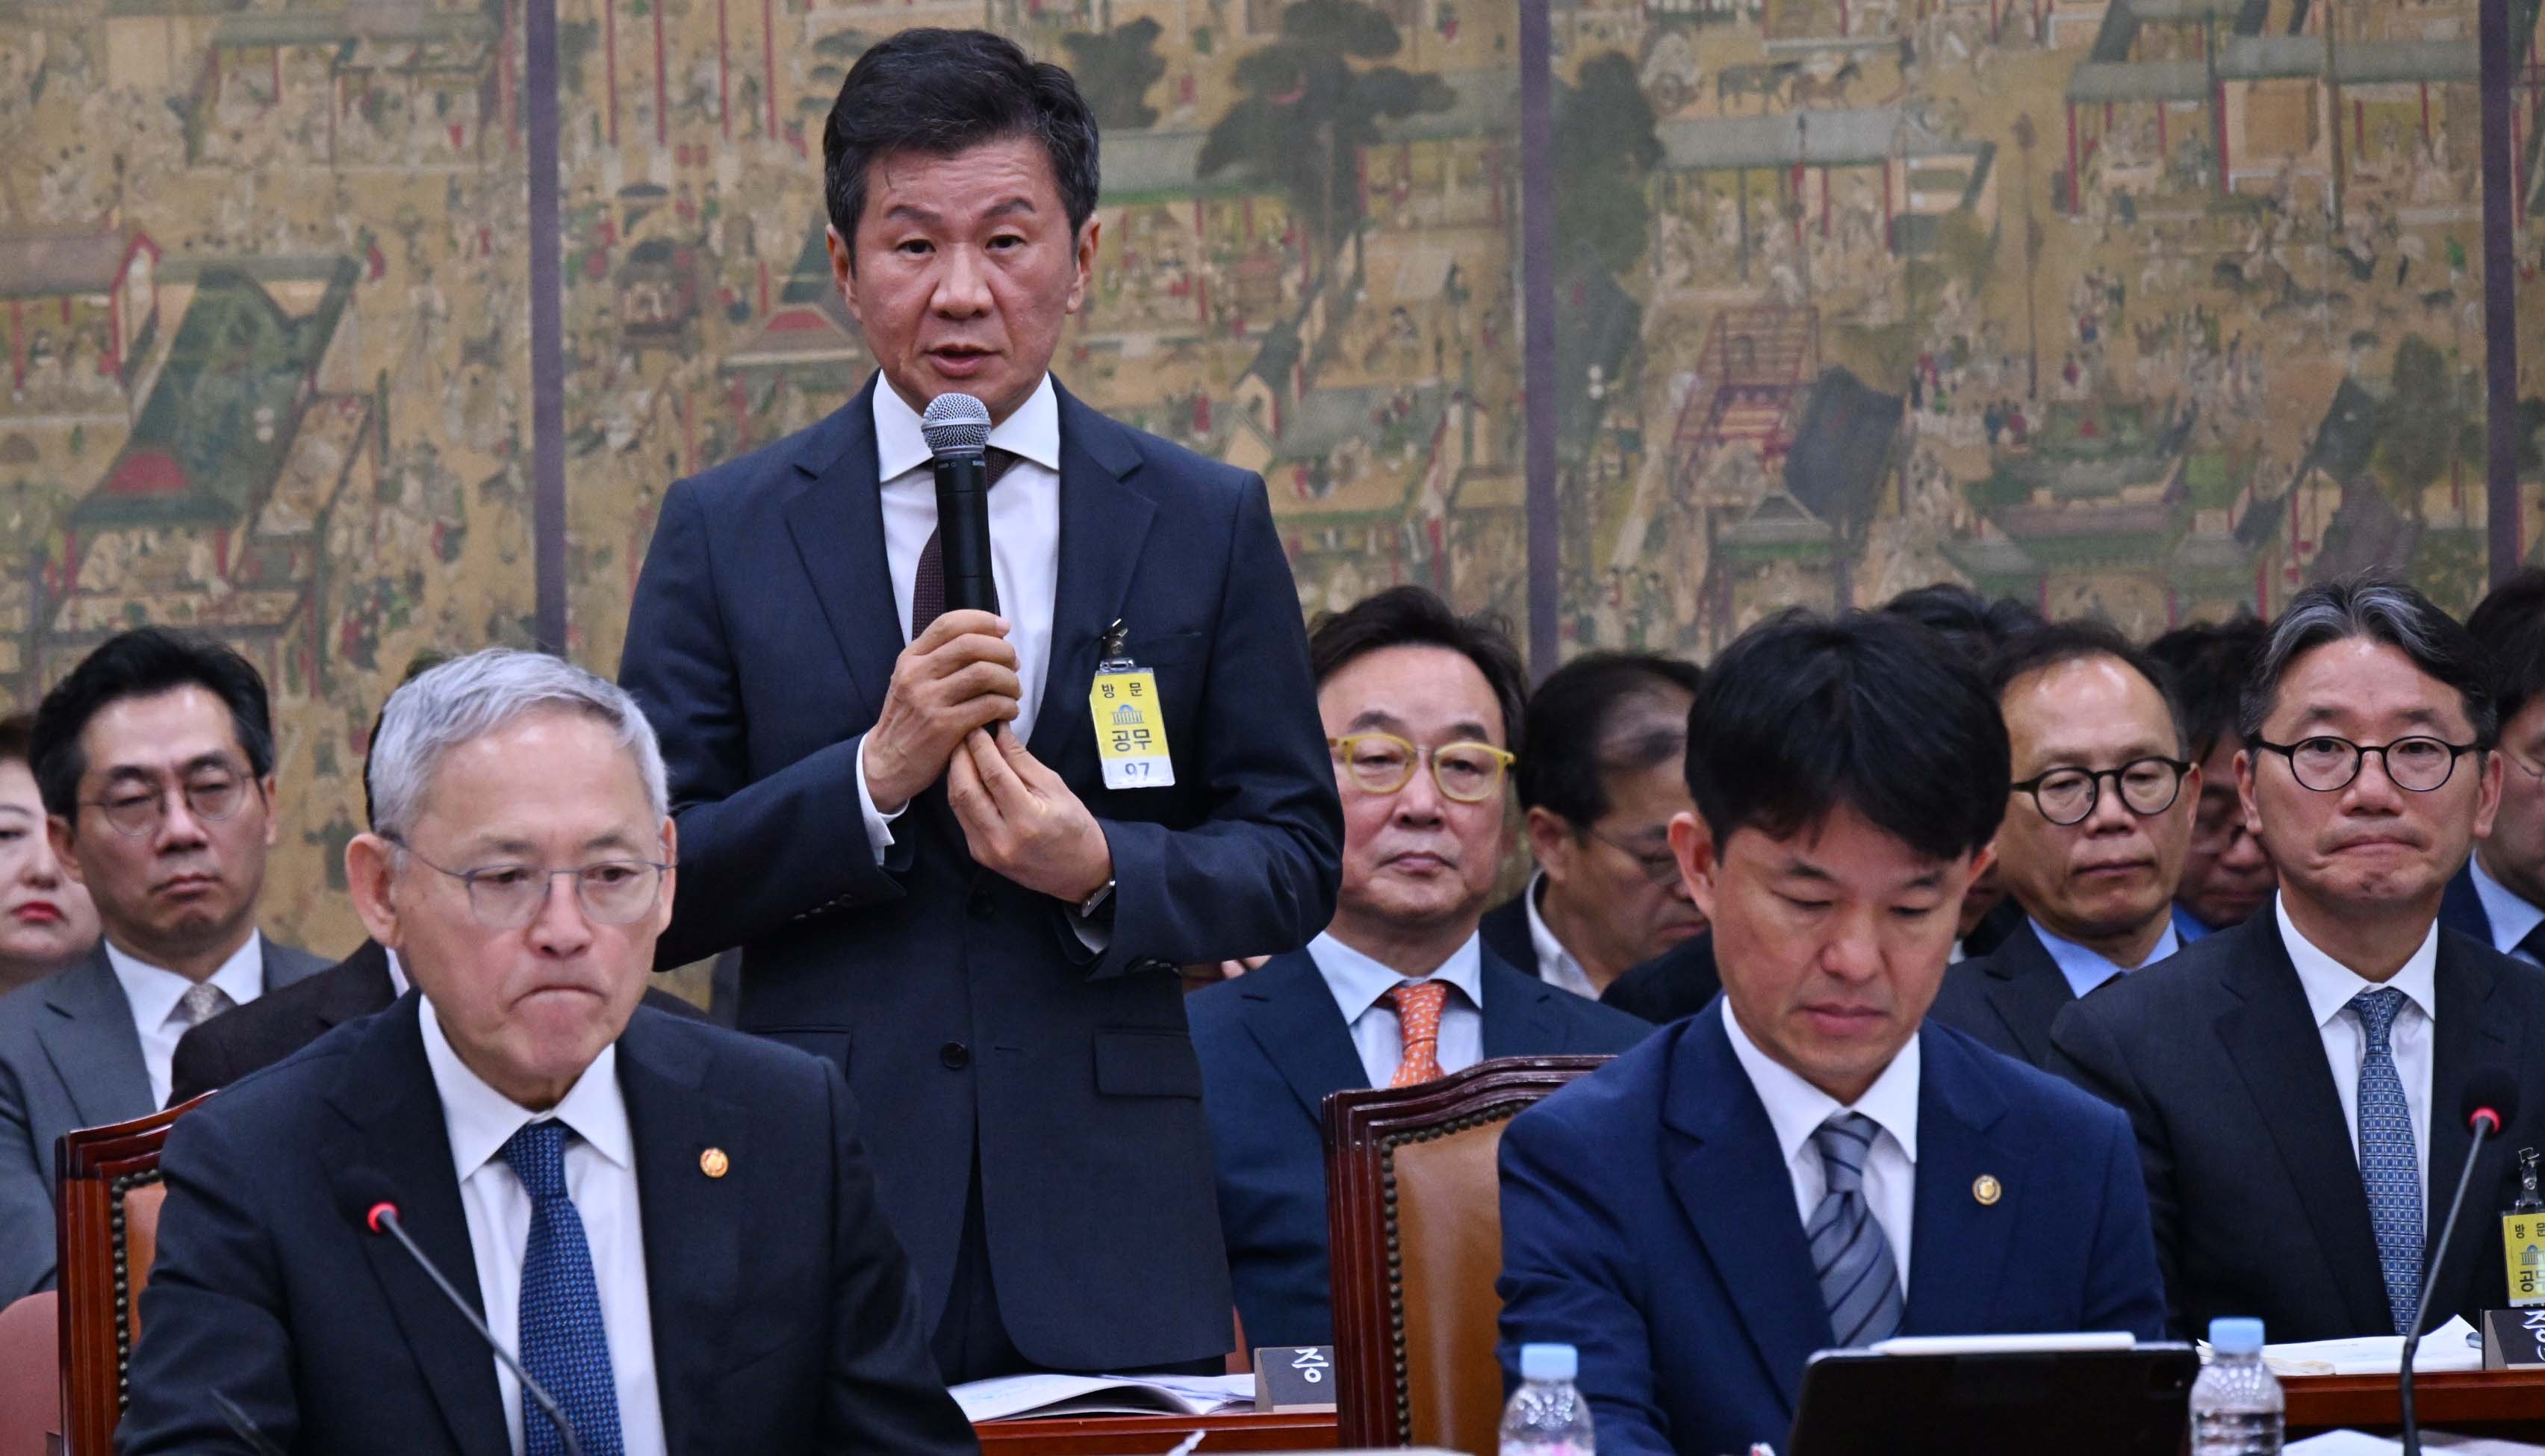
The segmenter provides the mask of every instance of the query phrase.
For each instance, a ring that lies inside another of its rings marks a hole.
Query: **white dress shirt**
[[[2488,873],[2478,853],[2469,860],[2472,881],[2490,925],[2494,946],[2497,950],[2534,964],[2542,964],[2520,944],[2545,919],[2545,909],[2535,906],[2502,884]]]
[[[1056,391],[1047,372],[1032,395],[990,433],[988,445],[1019,456],[988,495],[993,576],[1024,691],[1019,716],[1009,725],[1021,742],[1031,739],[1049,665],[1059,562],[1059,425]],[[911,599],[920,559],[938,524],[932,454],[922,433],[922,419],[887,382],[879,378],[872,392],[882,521],[892,591],[904,643],[912,639]],[[857,765],[861,810],[877,863],[894,842],[889,824],[902,813],[881,814],[866,783],[862,740]]]
[[[2378,989],[2380,984],[2366,980],[2304,938],[2275,894],[2274,907],[2278,927],[2317,1024],[2356,1159],[2359,1128],[2357,1103],[2360,1067],[2366,1054],[2366,1030],[2348,1002],[2361,992]],[[2389,1029],[2390,1049],[2408,1105],[2426,1215],[2434,1055],[2435,964],[2438,931],[2435,922],[2419,947],[2396,974],[2383,984],[2401,990],[2408,1000]]]
[[[403,968],[401,961],[395,949],[384,948],[388,974],[392,989],[393,999],[402,998],[410,988],[411,983]]]
[[[1480,940],[1474,933],[1427,978],[1407,977],[1322,931],[1306,947],[1347,1021],[1370,1088],[1389,1087],[1403,1059],[1403,1042],[1397,1012],[1381,999],[1397,984],[1424,979],[1445,983],[1453,989],[1443,1004],[1435,1056],[1443,1074],[1460,1071],[1482,1060]]]
[[[1556,937],[1540,913],[1538,899],[1544,884],[1544,873],[1534,872],[1523,892],[1527,925],[1536,960],[1535,972],[1542,981],[1590,1000],[1599,1001],[1600,994],[1577,959]]]
[[[606,1046],[550,1113],[534,1113],[511,1101],[467,1068],[448,1040],[428,999],[420,1016],[425,1052],[443,1108],[487,1325],[498,1344],[519,1353],[521,1284],[534,1212],[532,1197],[499,1152],[518,1130],[549,1116],[571,1128],[563,1157],[565,1180],[587,1240],[614,1377],[624,1456],[663,1456],[666,1446],[657,1382],[632,1133],[615,1068],[615,1046]],[[509,1368],[491,1354],[513,1453],[525,1451],[522,1386]]]
[[[1844,1110],[1861,1113],[1881,1128],[1867,1154],[1861,1190],[1891,1249],[1905,1298],[1909,1287],[1914,1213],[1918,1108],[1922,1063],[1920,1041],[1914,1035],[1857,1101],[1847,1107],[1791,1070],[1772,1060],[1749,1038],[1727,1001],[1723,1010],[1723,1025],[1736,1055],[1764,1105],[1791,1178],[1800,1219],[1806,1228],[1827,1192],[1825,1166],[1812,1134],[1833,1115]]]
[[[108,940],[103,942],[111,967],[123,992],[132,1014],[150,1086],[153,1107],[165,1106],[172,1087],[172,1060],[178,1042],[192,1024],[179,1019],[179,1001],[197,982],[181,974],[142,962]],[[208,978],[238,1006],[257,1000],[265,988],[262,933],[252,930],[249,938]]]

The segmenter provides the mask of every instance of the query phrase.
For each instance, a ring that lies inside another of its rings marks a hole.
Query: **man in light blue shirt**
[[[2445,890],[2440,919],[2442,928],[2468,935],[2497,950],[2536,964],[2545,964],[2545,573],[2530,569],[2497,586],[2467,620],[2468,631],[2490,651],[2502,725],[2498,751],[2505,763],[2500,810],[2489,835],[2476,841],[2471,857]]]
[[[1991,671],[2013,752],[2010,803],[1996,843],[2001,877],[2028,921],[1990,956],[1949,969],[1930,1015],[2035,1067],[2049,1063],[2049,1025],[2064,1007],[2128,972],[2173,955],[2180,946],[2173,909],[2204,777],[2200,767],[2185,760],[2183,735],[2165,670],[2108,626],[2080,622],[2043,627],[2010,642]]]
[[[2189,844],[2176,897],[2174,920],[2178,938],[2186,945],[2247,920],[2267,907],[2277,880],[2272,860],[2245,820],[2233,764],[2244,745],[2236,724],[2243,688],[2251,678],[2265,631],[2261,622],[2246,617],[2223,624],[2195,623],[2166,633],[2148,646],[2147,652],[2172,674],[2172,688],[2189,749],[2185,756],[2200,766],[2203,781],[2194,806]]]

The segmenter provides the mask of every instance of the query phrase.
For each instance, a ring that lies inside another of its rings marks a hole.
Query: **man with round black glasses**
[[[2009,731],[2014,779],[1996,845],[2000,878],[2025,914],[2025,923],[1989,956],[1950,968],[1929,1015],[2037,1067],[2051,1059],[2050,1027],[2064,1008],[2124,974],[2171,956],[2179,946],[2171,913],[2202,785],[2201,768],[2185,761],[2181,720],[2163,669],[2108,625],[2076,621],[2033,629],[2014,638],[1998,654],[1990,675]]]
[[[2522,1111],[2474,1168],[2469,1206],[2499,1209],[2515,1195],[2515,1152],[2545,1131],[2545,972],[2436,925],[2444,888],[2493,822],[2503,791],[2495,692],[2483,650],[2466,629],[2409,586],[2373,582],[2321,584],[2301,592],[2273,626],[2242,707],[2236,768],[2245,820],[2279,869],[2274,907],[2063,1011],[2052,1027],[2059,1070],[2129,1111],[2136,1126],[2175,1329],[2194,1332],[2222,1313],[2260,1316],[2276,1340],[2399,1334],[2427,1286],[2433,1322],[2504,1301],[2502,1247],[2481,1236],[2455,1239],[2442,1268],[2426,1267],[2426,1242],[2464,1166],[2470,1140],[2457,1113],[2463,1089],[2479,1070],[2499,1066],[2520,1079]]]

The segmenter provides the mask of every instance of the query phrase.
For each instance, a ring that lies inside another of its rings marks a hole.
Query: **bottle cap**
[[[1578,1371],[1578,1354],[1574,1345],[1562,1343],[1528,1343],[1521,1346],[1519,1364],[1523,1379],[1533,1381],[1570,1381],[1576,1378]]]
[[[2259,1319],[2241,1317],[2219,1317],[2210,1322],[2209,1340],[2215,1352],[2224,1355],[2242,1356],[2259,1354],[2264,1342],[2264,1325]]]

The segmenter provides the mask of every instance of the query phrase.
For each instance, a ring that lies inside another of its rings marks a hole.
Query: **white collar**
[[[1408,977],[1335,938],[1330,932],[1319,932],[1306,949],[1328,985],[1348,1025],[1355,1021],[1397,984],[1415,980],[1431,980],[1450,985],[1462,993],[1470,1005],[1482,1011],[1480,937],[1474,932],[1439,966],[1427,977]]]
[[[1772,1060],[1752,1041],[1725,1000],[1721,1020],[1736,1057],[1751,1081],[1766,1112],[1783,1158],[1789,1166],[1823,1123],[1842,1109],[1861,1113],[1895,1138],[1914,1167],[1918,1159],[1917,1129],[1922,1068],[1921,1038],[1915,1034],[1852,1106],[1846,1106],[1790,1069]]]
[[[392,948],[383,947],[392,993],[392,999],[403,997],[412,984],[405,972],[397,952]]]
[[[1546,880],[1542,869],[1533,873],[1523,890],[1522,897],[1532,949],[1539,966],[1555,966],[1565,988],[1597,1000],[1598,992],[1591,988],[1587,973],[1570,950],[1564,946],[1545,922],[1537,900]]]
[[[136,1026],[150,1028],[162,1027],[176,1011],[182,996],[197,983],[182,974],[144,962],[117,947],[111,939],[102,941],[112,969],[126,996]],[[245,942],[206,979],[226,993],[234,1004],[243,1005],[256,999],[265,990],[261,932],[253,930]]]
[[[2491,927],[2495,948],[2505,954],[2514,951],[2525,937],[2541,923],[2545,923],[2545,909],[2534,905],[2500,883],[2483,867],[2479,851],[2468,859],[2472,881]]]
[[[2275,894],[2273,901],[2278,928],[2319,1028],[2327,1024],[2361,992],[2379,989],[2379,984],[2365,979],[2306,938],[2291,922],[2281,898]],[[2435,1022],[2435,964],[2438,929],[2434,920],[2418,949],[2385,985],[2401,990],[2425,1016]]]
[[[1047,370],[1034,391],[1010,417],[993,428],[987,443],[1057,473],[1059,468],[1060,435],[1056,390]],[[929,463],[933,456],[922,432],[922,419],[884,378],[878,375],[872,390],[878,460],[878,481],[889,481]]]
[[[516,1132],[530,1123],[551,1117],[562,1122],[612,1164],[632,1172],[632,1137],[622,1094],[615,1075],[616,1042],[604,1047],[551,1111],[539,1114],[518,1105],[469,1069],[449,1042],[429,998],[419,1008],[425,1052],[443,1109],[456,1176],[461,1183],[500,1153]]]

